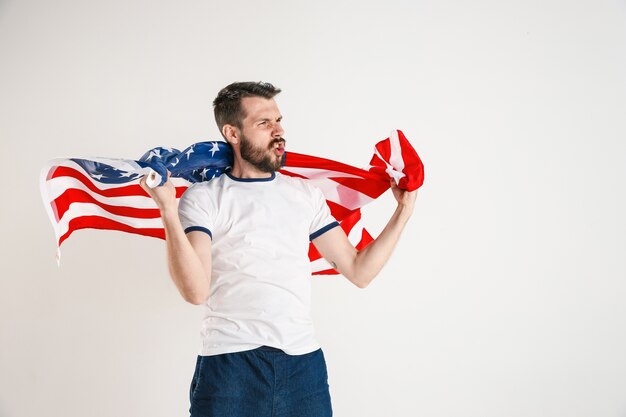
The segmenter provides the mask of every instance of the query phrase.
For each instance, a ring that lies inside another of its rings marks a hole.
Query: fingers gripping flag
[[[142,177],[154,172],[156,177],[147,184],[152,187],[164,184],[169,170],[178,198],[192,183],[210,180],[220,175],[233,164],[232,148],[225,142],[215,141],[196,143],[182,151],[170,148],[154,148],[147,152],[138,160],[99,158],[83,159],[73,158],[52,160],[42,169],[40,183],[42,198],[55,232],[58,248],[76,230],[89,228],[119,231],[166,239],[158,207],[139,184]],[[389,179],[393,178],[401,189],[412,191],[420,187],[425,179],[423,165],[418,155],[401,131],[397,130],[375,146],[375,152],[367,169],[362,169],[327,159],[287,151],[285,166],[279,171],[283,174],[307,179],[322,191],[333,216],[337,219],[351,242],[359,251],[374,240],[361,223],[360,208],[383,194],[390,186]],[[314,275],[336,273],[311,244],[309,254]]]

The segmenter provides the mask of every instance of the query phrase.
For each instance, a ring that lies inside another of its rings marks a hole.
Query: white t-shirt
[[[212,237],[212,268],[210,294],[205,303],[205,315],[201,332],[202,346],[200,355],[207,356],[253,349],[263,345],[279,348],[292,355],[309,353],[319,348],[310,314],[311,268],[308,256],[309,241],[339,224],[332,216],[321,191],[304,180],[275,173],[271,178],[255,179],[235,178],[229,172],[209,181],[194,184],[185,191],[179,202],[179,215],[185,232],[200,230]]]

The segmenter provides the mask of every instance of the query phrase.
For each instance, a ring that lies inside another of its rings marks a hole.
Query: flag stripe
[[[98,216],[83,216],[72,219],[69,223],[67,231],[63,234],[59,240],[59,247],[74,231],[88,228],[92,229],[111,230],[115,230],[130,233],[165,239],[165,232],[163,228],[137,228],[111,219],[106,217]]]
[[[390,150],[389,163],[395,170],[399,171],[403,171],[404,167],[404,161],[402,157],[402,153],[399,136],[397,130],[390,135],[390,140],[389,142],[390,146]]]

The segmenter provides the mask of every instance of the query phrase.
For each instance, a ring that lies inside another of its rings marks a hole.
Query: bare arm
[[[349,241],[344,231],[337,226],[312,241],[322,256],[332,264],[338,271],[359,288],[365,288],[378,274],[391,255],[400,235],[413,211],[417,190],[411,192],[400,190],[393,181],[391,187],[398,204],[395,211],[380,235],[362,251],[358,252]]]
[[[171,277],[180,293],[187,302],[198,305],[203,303],[208,296],[211,278],[211,239],[205,232],[195,231],[185,234],[178,215],[178,206],[175,188],[169,179],[163,186],[151,189],[146,185],[144,177],[141,182],[142,187],[155,201],[160,209],[162,222],[165,230],[168,266]]]

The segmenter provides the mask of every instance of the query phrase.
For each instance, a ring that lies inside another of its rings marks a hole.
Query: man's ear
[[[222,133],[227,142],[233,145],[239,144],[240,138],[240,134],[239,129],[235,126],[229,124],[225,124],[222,128]]]

